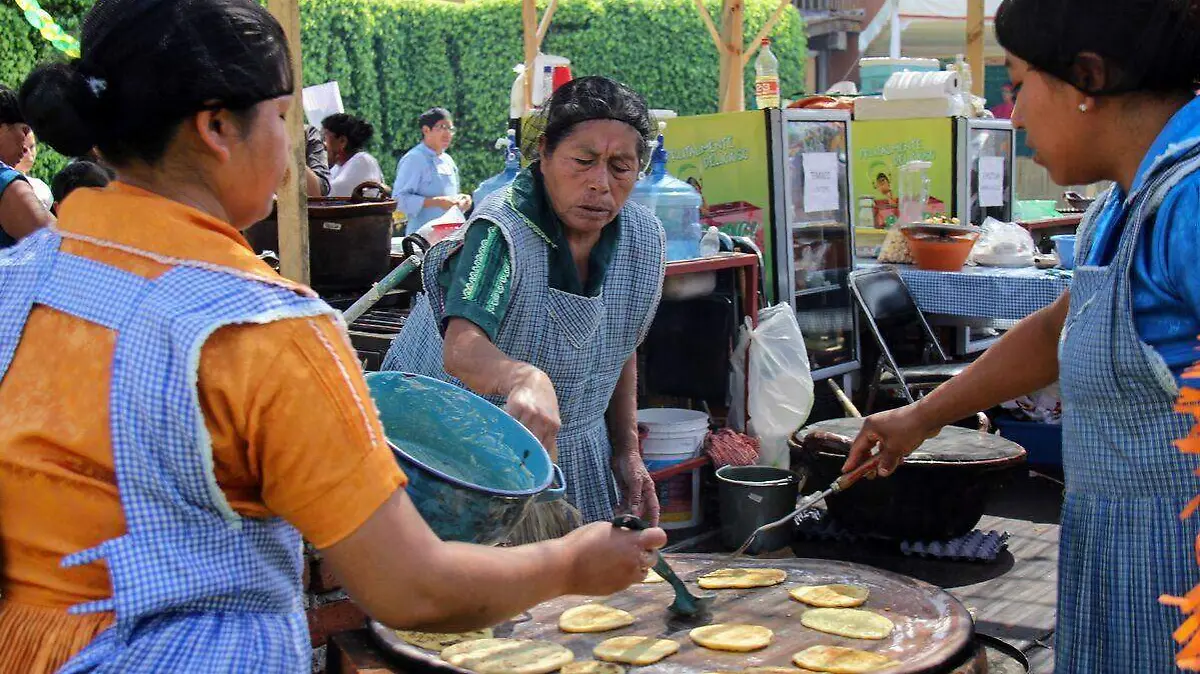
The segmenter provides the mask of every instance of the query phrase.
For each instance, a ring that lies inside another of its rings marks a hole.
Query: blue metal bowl
[[[532,503],[562,499],[566,487],[561,472],[537,439],[525,427],[487,400],[456,386],[426,376],[397,372],[370,372],[365,376],[396,459],[409,478],[407,493],[431,528],[444,540],[489,544],[503,542]]]

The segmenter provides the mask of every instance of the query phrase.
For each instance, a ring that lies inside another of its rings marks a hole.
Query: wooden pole
[[[774,28],[782,16],[783,12],[791,5],[791,0],[780,0],[778,6],[753,40],[747,46],[742,57],[742,67],[745,68],[760,48],[762,40],[767,37]]]
[[[719,52],[722,50],[722,39],[704,3],[704,0],[695,0],[695,4],[715,46]]]
[[[308,230],[306,178],[306,136],[304,127],[305,119],[301,95],[302,81],[302,57],[300,35],[300,16],[297,0],[267,0],[268,8],[283,27],[291,54],[293,73],[296,88],[288,116],[288,135],[292,153],[292,163],[277,191],[277,217],[280,269],[282,275],[296,282],[308,284],[310,280],[310,264]]]
[[[985,92],[984,35],[985,0],[968,0],[967,33],[967,59],[971,70],[972,84],[972,93],[977,96],[983,96]]]
[[[535,0],[523,0],[522,5],[523,34],[524,38],[525,73],[525,107],[527,112],[533,108],[533,100],[534,82],[540,78],[541,74],[535,72],[538,47],[538,33],[537,12]]]
[[[745,110],[744,82],[744,68],[742,67],[744,6],[743,0],[723,0],[722,22],[723,50],[721,57],[724,85],[721,97],[721,112],[737,112]]]
[[[543,43],[551,23],[552,18],[557,8],[558,0],[549,0],[548,5],[541,19],[537,29],[537,45],[539,49]]]

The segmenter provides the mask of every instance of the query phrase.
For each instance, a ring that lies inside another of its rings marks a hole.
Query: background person
[[[423,140],[407,152],[398,162],[392,195],[397,202],[397,208],[407,216],[406,234],[413,234],[428,222],[444,215],[447,210],[456,206],[465,214],[472,207],[470,195],[462,193],[457,165],[447,151],[452,143],[455,131],[453,119],[447,109],[434,107],[417,118]]]
[[[360,184],[367,182],[382,183],[383,177],[379,164],[375,158],[363,149],[373,136],[375,130],[371,124],[360,118],[343,113],[336,113],[325,118],[322,122],[325,144],[329,153],[331,166],[329,197],[349,197]]]

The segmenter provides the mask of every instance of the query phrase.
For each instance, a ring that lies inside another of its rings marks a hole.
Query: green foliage
[[[459,132],[451,151],[462,171],[464,190],[471,191],[480,181],[502,169],[502,158],[493,145],[506,131],[514,65],[523,59],[520,0],[468,0],[462,4],[440,0],[300,0],[305,85],[338,80],[347,111],[373,122],[377,135],[368,148],[379,160],[389,182],[400,156],[421,139],[416,120],[421,111],[437,105],[451,109]],[[712,113],[717,110],[718,54],[691,0],[560,0],[542,51],[569,57],[574,75],[601,74],[623,81],[644,95],[651,107],[676,110],[681,115]],[[52,47],[30,28],[14,4],[0,0],[0,82],[15,86],[37,62],[56,57]],[[804,80],[806,39],[800,13],[789,7],[771,34],[785,92]],[[89,3],[84,0],[47,0],[41,4],[68,31],[74,30]],[[776,7],[776,0],[746,0],[744,34],[751,40]],[[51,176],[63,161],[44,147],[34,174]],[[753,106],[753,63],[746,68],[747,104]],[[705,0],[711,14],[719,21],[720,2]]]

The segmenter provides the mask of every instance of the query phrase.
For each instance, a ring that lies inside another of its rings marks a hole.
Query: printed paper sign
[[[979,205],[983,208],[998,207],[1003,206],[1003,198],[1005,167],[1005,159],[1001,157],[980,157],[978,171],[979,179]]]
[[[802,158],[804,174],[804,209],[806,213],[833,211],[840,209],[838,154],[826,152],[824,153],[805,153]]]

